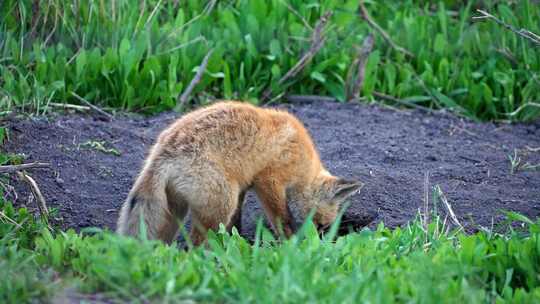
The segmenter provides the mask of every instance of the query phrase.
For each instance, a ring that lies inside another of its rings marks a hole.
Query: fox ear
[[[364,185],[362,182],[354,180],[349,180],[341,178],[337,178],[335,182],[332,193],[332,201],[336,203],[341,203],[349,197],[360,190]]]

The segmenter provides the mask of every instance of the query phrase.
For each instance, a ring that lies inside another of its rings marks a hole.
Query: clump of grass
[[[508,157],[510,164],[510,173],[513,174],[517,173],[519,171],[530,171],[539,170],[540,168],[540,163],[538,164],[533,164],[529,162],[522,158],[522,156],[526,156],[528,150],[524,150],[514,149],[514,153],[513,154],[509,154]],[[522,154],[521,156],[518,154]]]
[[[3,195],[3,189],[0,189],[0,269],[2,269],[2,275],[0,281],[0,302],[7,303],[16,303],[27,302],[33,299],[40,299],[51,296],[53,277],[52,278],[53,270],[49,267],[40,267],[36,261],[35,248],[35,239],[40,235],[42,230],[46,229],[46,225],[33,217],[26,208],[15,210],[11,204],[7,203],[2,199]]]
[[[357,14],[358,0],[341,1],[331,0],[308,4],[303,1],[259,0],[227,2],[211,1],[207,3],[152,0],[144,1],[80,1],[68,2],[56,0],[21,1],[5,0],[0,6],[0,112],[15,107],[42,113],[50,102],[78,103],[72,92],[100,106],[154,112],[175,108],[178,97],[186,88],[208,51],[213,50],[205,72],[193,93],[192,101],[202,103],[209,98],[235,98],[258,102],[267,87],[274,97],[284,93],[329,95],[345,101],[345,81],[359,46],[371,29]],[[388,96],[406,103],[428,107],[449,108],[466,116],[484,119],[530,120],[540,116],[540,106],[534,101],[540,99],[537,49],[529,46],[527,42],[493,22],[471,22],[474,9],[481,7],[516,28],[524,28],[540,34],[540,9],[531,0],[504,3],[498,1],[440,2],[436,5],[415,1],[382,1],[365,3],[373,20],[390,35],[395,43],[411,52],[411,57],[391,47],[377,34],[375,49],[367,58],[362,93],[364,100],[374,100],[374,96]],[[328,10],[334,13],[329,23],[324,46],[298,75],[279,86],[279,81],[309,48],[312,28]]]

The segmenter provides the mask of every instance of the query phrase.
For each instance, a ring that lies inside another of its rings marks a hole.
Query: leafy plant
[[[131,1],[77,1],[67,2],[56,0],[19,1],[7,0],[0,3],[0,111],[16,107],[41,113],[50,109],[52,101],[77,103],[70,91],[98,105],[123,109],[155,112],[174,108],[177,98],[187,86],[208,50],[214,49],[205,74],[193,93],[194,102],[204,103],[207,98],[235,98],[257,102],[266,88],[272,88],[273,94],[278,95],[285,90],[292,93],[330,95],[343,101],[346,75],[356,53],[355,49],[371,29],[357,14],[358,0],[337,1],[329,0],[308,4],[302,1],[262,0],[225,2],[212,0],[206,4],[195,1],[142,1],[135,4]],[[362,92],[368,101],[373,100],[375,91],[422,106],[449,108],[463,115],[483,119],[531,120],[539,116],[539,62],[536,49],[512,33],[492,22],[473,23],[471,17],[478,6],[490,11],[514,26],[539,33],[540,8],[529,1],[503,3],[495,1],[441,2],[434,4],[412,1],[367,2],[366,6],[377,23],[386,30],[395,42],[412,53],[412,57],[393,49],[378,36],[375,50],[369,57]],[[334,11],[326,33],[326,43],[313,60],[296,78],[282,85],[277,85],[278,80],[295,64],[310,45],[311,28],[326,11]]]
[[[117,149],[113,148],[107,148],[106,145],[109,144],[105,141],[89,140],[79,145],[79,147],[84,147],[96,150],[106,154],[111,154],[116,156],[120,156],[121,154]]]

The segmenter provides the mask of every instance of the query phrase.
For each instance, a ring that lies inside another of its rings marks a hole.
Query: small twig
[[[362,47],[359,50],[357,57],[349,70],[346,86],[347,90],[347,100],[358,99],[362,88],[365,77],[365,68],[369,54],[372,52],[374,45],[374,37],[370,34],[364,39]],[[356,80],[353,85],[354,72],[352,72],[355,68],[357,69]]]
[[[182,31],[196,21],[204,16],[206,16],[210,15],[210,14],[214,8],[216,3],[217,3],[217,0],[212,0],[207,3],[207,4],[201,13],[191,19],[180,26],[172,30],[166,35],[164,39],[160,39],[163,41],[170,41],[170,38],[178,33]],[[141,13],[144,12],[144,8],[141,12]]]
[[[273,97],[268,101],[263,105],[270,105],[280,100],[284,97],[286,93],[284,92],[281,93]]]
[[[499,53],[503,56],[509,61],[512,66],[512,68],[516,69],[519,64],[518,60],[516,58],[511,52],[508,48],[504,47],[506,48],[501,48],[494,50]]]
[[[150,14],[145,23],[144,27],[148,27],[147,26],[154,16],[160,7],[161,5],[162,0],[159,0]],[[115,3],[113,2],[112,2],[113,4]]]
[[[66,66],[70,65],[73,61],[81,52],[84,49],[80,48],[79,48],[75,54],[74,53],[72,57],[71,55],[71,58],[66,62]]]
[[[188,46],[196,43],[200,41],[206,41],[205,37],[201,36],[199,36],[197,37],[184,43],[182,43],[172,48],[162,52],[158,53],[158,55],[162,55],[174,52],[178,50]]]
[[[323,14],[312,33],[311,40],[311,45],[309,49],[291,69],[283,76],[279,80],[277,84],[281,85],[290,79],[294,77],[301,71],[305,68],[305,67],[313,58],[323,46],[326,40],[323,34],[323,31],[330,18],[332,14],[331,10]],[[272,92],[270,87],[265,90],[263,94],[262,99],[264,101],[268,100]]]
[[[194,77],[191,81],[188,86],[178,99],[177,101],[176,110],[181,110],[186,102],[197,84],[201,81],[203,75],[207,67],[210,58],[213,52],[213,49],[210,49],[203,59],[197,70],[197,71]]]
[[[55,32],[57,27],[58,21],[58,13],[56,9],[55,11],[54,24],[52,29],[48,35],[47,36],[43,43],[42,47],[45,47]]]
[[[464,126],[463,119],[461,122],[461,127],[454,124],[452,124],[450,132],[450,135],[453,135],[455,131],[459,131],[459,132],[468,134],[469,136],[476,137],[478,138],[479,136],[475,133],[471,131],[467,130],[468,129]]]
[[[113,118],[113,116],[96,106],[92,104],[88,101],[74,92],[70,90],[70,94],[76,98],[76,99],[85,104],[93,110],[103,115],[109,119],[110,120],[114,119]]]
[[[423,111],[430,113],[434,113],[436,112],[427,107],[421,106],[409,101],[397,98],[377,91],[372,91],[373,96],[378,97],[378,98],[390,101],[410,107]]]
[[[6,215],[1,209],[0,211],[0,217],[3,217],[4,218],[9,222],[17,226],[17,228],[21,228],[21,225],[11,218]]]
[[[424,175],[424,222],[426,231],[427,231],[429,222],[429,180],[430,174],[429,176],[429,171],[426,171]]]
[[[34,179],[28,175],[22,172],[17,172],[18,176],[23,180],[29,184],[32,192],[37,202],[38,208],[42,217],[47,224],[48,222],[49,212],[43,195]]]
[[[30,30],[29,35],[31,39],[35,39],[37,26],[38,26],[41,15],[43,15],[40,11],[39,3],[38,1],[34,1],[32,5],[32,16],[30,24],[32,25]]]
[[[361,2],[359,6],[359,10],[360,14],[365,21],[382,36],[387,43],[394,49],[405,54],[406,55],[410,57],[414,57],[414,54],[406,49],[396,44],[391,38],[388,33],[385,32],[383,28],[378,25],[371,17],[363,2]]]
[[[437,193],[439,197],[444,204],[450,216],[450,217],[454,223],[455,224],[462,229],[463,229],[463,227],[459,221],[452,208],[446,197],[439,186],[437,184],[436,189]]]
[[[282,3],[286,5],[289,10],[290,11],[301,20],[305,27],[309,29],[309,30],[313,30],[313,29],[303,16],[297,11],[288,3],[286,1],[282,1]]]
[[[50,163],[45,163],[33,162],[35,163],[31,163],[16,165],[6,165],[0,166],[0,173],[12,173],[28,169],[41,168],[46,168],[50,167]]]
[[[311,39],[311,45],[310,49],[306,52],[293,68],[290,69],[278,82],[279,85],[283,84],[287,80],[296,76],[311,60],[315,55],[323,46],[326,38],[323,35],[323,30],[333,12],[327,11],[321,18],[318,22],[313,32]]]
[[[288,102],[295,103],[300,103],[321,102],[334,102],[338,101],[336,98],[332,97],[325,96],[309,95],[286,95],[285,98]]]
[[[536,102],[528,102],[524,104],[523,104],[517,108],[517,109],[512,112],[508,113],[505,113],[505,115],[511,117],[515,116],[521,112],[521,111],[527,107],[533,107],[540,108],[540,103]]]
[[[536,147],[536,148],[528,146],[525,146],[525,149],[530,152],[540,152],[540,147]]]
[[[481,14],[480,16],[473,16],[472,19],[477,20],[489,19],[493,20],[498,24],[511,31],[517,35],[530,41],[540,47],[540,36],[530,31],[523,28],[518,29],[511,25],[505,22],[493,15],[481,9],[477,9],[477,12]]]
[[[85,106],[70,104],[60,103],[50,102],[48,105],[56,107],[71,109],[82,111],[86,111],[91,110],[91,108],[87,106]]]

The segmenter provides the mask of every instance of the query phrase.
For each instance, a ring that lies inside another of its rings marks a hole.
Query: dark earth
[[[381,222],[390,227],[405,225],[424,209],[425,183],[429,192],[429,211],[438,210],[443,219],[450,214],[440,199],[433,200],[434,186],[439,186],[461,224],[469,231],[492,227],[506,218],[502,210],[515,211],[534,219],[540,215],[540,167],[533,167],[540,164],[540,122],[526,124],[478,123],[442,112],[428,113],[420,110],[406,111],[367,105],[312,102],[285,106],[302,120],[311,133],[327,168],[334,174],[362,180],[366,184],[360,193],[353,197],[343,219],[357,229],[363,226],[374,227]],[[119,209],[141,167],[145,155],[159,132],[180,114],[165,113],[154,117],[123,114],[117,115],[111,122],[94,115],[71,114],[48,117],[10,119],[2,124],[9,126],[9,139],[2,148],[7,152],[24,154],[26,162],[37,161],[50,163],[52,168],[28,170],[38,184],[49,206],[57,209],[57,217],[63,228],[104,227],[114,229]],[[243,209],[241,234],[252,239],[257,219],[262,213],[254,195],[250,194]],[[13,174],[10,178],[11,189],[5,193],[16,205],[36,209],[30,189]],[[513,171],[509,156],[519,158]],[[96,142],[102,142],[104,150],[99,147]]]

